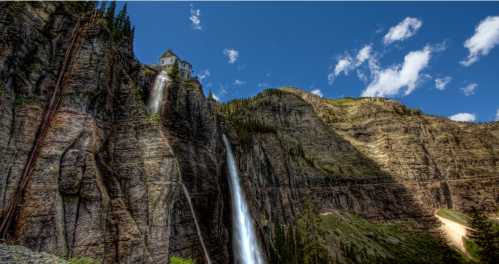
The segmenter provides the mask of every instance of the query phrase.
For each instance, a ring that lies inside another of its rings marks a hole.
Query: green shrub
[[[155,75],[156,73],[155,71],[147,67],[144,67],[144,75],[147,77]]]
[[[187,259],[174,256],[170,257],[170,264],[194,264],[195,262],[191,259]]]
[[[18,106],[22,106],[34,103],[36,102],[36,97],[30,96],[17,96],[15,100],[15,105]]]
[[[87,257],[73,257],[68,260],[69,264],[101,264],[101,262],[91,258]]]
[[[161,115],[158,113],[147,113],[145,117],[146,121],[150,124],[157,125],[159,125],[161,121]]]
[[[135,83],[132,88],[132,91],[135,97],[135,99],[139,99],[143,101],[141,102],[145,102],[146,98],[145,94],[143,90],[139,85]]]

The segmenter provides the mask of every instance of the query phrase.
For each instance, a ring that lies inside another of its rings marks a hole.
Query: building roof
[[[171,49],[167,49],[161,56],[160,58],[169,57],[177,57],[178,59],[178,56],[174,53],[173,52]]]
[[[166,57],[174,57],[178,59],[180,63],[187,64],[191,67],[193,66],[188,62],[179,58],[171,49],[167,49],[161,56],[160,59]]]

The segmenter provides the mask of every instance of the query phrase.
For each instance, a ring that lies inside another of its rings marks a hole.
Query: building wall
[[[180,77],[184,79],[191,79],[192,72],[191,65],[180,60],[178,58],[174,57],[166,57],[160,59],[160,64],[166,66],[166,69],[169,69],[175,62],[178,59],[179,63],[179,69]]]

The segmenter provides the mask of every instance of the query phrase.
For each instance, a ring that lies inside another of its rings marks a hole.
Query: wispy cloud
[[[198,30],[202,30],[201,19],[201,14],[200,9],[194,9],[193,5],[191,3],[190,15],[189,20],[191,21],[193,29]]]
[[[362,93],[362,96],[380,96],[378,97],[393,96],[398,94],[405,88],[404,96],[410,94],[417,86],[420,80],[421,72],[428,66],[432,53],[432,47],[427,46],[421,50],[409,52],[404,58],[403,64],[398,64],[382,70],[378,69],[379,70],[374,69],[374,79]]]
[[[204,69],[206,70],[201,71],[197,76],[200,81],[204,81],[203,80],[208,78],[211,74],[209,70],[208,69]]]
[[[246,82],[238,79],[236,79],[233,84],[239,86],[246,84]]]
[[[478,84],[474,83],[469,83],[471,84],[467,84],[466,86],[461,88],[461,89],[463,92],[465,96],[470,96],[474,94],[476,89],[478,86]]]
[[[499,45],[499,16],[495,16],[493,17],[488,17],[481,21],[479,25],[475,29],[474,35],[465,41],[464,46],[468,49],[469,53],[466,59],[462,60],[460,63],[465,66],[469,66],[476,62],[482,56],[486,56],[495,46]]]
[[[394,42],[401,41],[405,40],[415,35],[422,25],[422,21],[416,18],[406,17],[405,19],[395,26],[391,28],[388,32],[384,37],[383,41],[386,46]]]
[[[444,90],[449,83],[451,82],[452,78],[449,76],[445,76],[447,77],[440,78],[436,78],[435,81],[435,87],[439,90]]]
[[[239,51],[234,49],[228,48],[227,48],[223,50],[223,54],[228,58],[228,63],[232,64],[236,62],[239,57]]]
[[[309,92],[320,97],[323,97],[323,94],[320,89],[315,89]]]
[[[448,118],[454,121],[465,122],[473,122],[476,120],[476,116],[475,114],[467,113],[456,113]]]
[[[499,121],[499,109],[497,109],[495,120],[495,121]]]
[[[366,45],[359,50],[354,58],[347,53],[339,57],[335,66],[330,68],[333,70],[328,74],[328,81],[331,86],[335,79],[341,74],[345,75],[349,75],[349,73],[357,68],[367,61],[369,62],[370,67],[377,64],[373,55],[372,46],[370,45]],[[364,74],[361,72],[357,71],[357,76]]]

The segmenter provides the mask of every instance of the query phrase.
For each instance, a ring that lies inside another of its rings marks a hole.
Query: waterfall
[[[170,81],[170,79],[166,71],[162,70],[158,75],[155,80],[153,88],[151,92],[148,104],[149,111],[152,113],[158,113],[160,110],[161,103],[163,98],[164,90],[165,85],[166,87],[166,83]]]
[[[234,237],[233,242],[235,263],[242,264],[262,264],[264,263],[262,255],[256,236],[255,231],[249,209],[244,196],[241,186],[237,168],[231,148],[231,146],[226,136],[223,134],[223,140],[225,145],[227,156],[227,161],[230,177],[229,186],[231,191],[233,222],[233,229]]]

